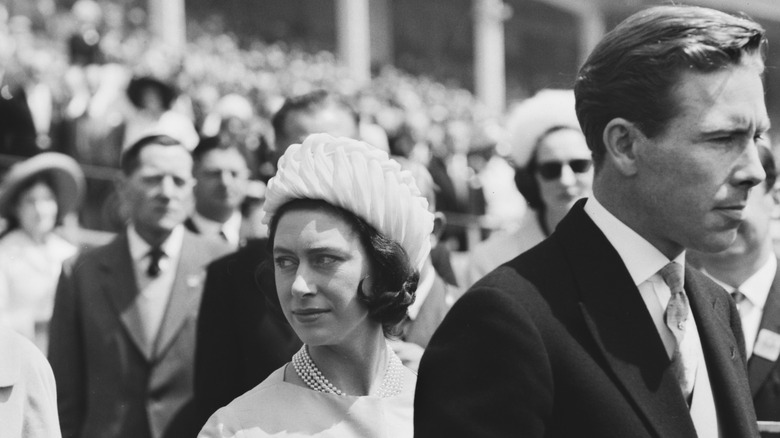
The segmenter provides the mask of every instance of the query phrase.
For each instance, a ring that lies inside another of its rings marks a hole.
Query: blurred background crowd
[[[505,163],[492,161],[500,138],[499,115],[479,102],[469,90],[446,85],[426,76],[412,75],[390,65],[379,66],[368,85],[350,79],[350,74],[331,51],[308,52],[299,45],[236,36],[225,29],[224,21],[214,17],[188,23],[186,51],[177,54],[148,31],[145,8],[121,2],[100,2],[81,0],[66,8],[59,5],[36,9],[32,15],[15,15],[9,6],[0,10],[5,112],[0,155],[28,157],[47,150],[65,153],[83,165],[88,177],[88,195],[79,215],[81,227],[91,230],[116,231],[122,224],[112,197],[112,181],[122,148],[150,129],[175,131],[194,147],[200,137],[222,136],[242,146],[255,182],[251,194],[262,197],[262,184],[273,174],[274,140],[270,119],[286,98],[322,88],[346,97],[360,115],[361,135],[374,145],[442,170],[433,177],[449,180],[439,184],[439,209],[451,213],[450,225],[456,250],[467,250],[467,227],[479,223],[491,228],[518,218],[524,210],[515,190],[491,190],[487,196],[482,186],[511,181],[511,173]],[[510,202],[491,202],[496,195],[513,197]],[[471,239],[485,237],[472,231]]]
[[[436,216],[429,270],[443,292],[418,294],[418,306],[407,316],[405,334],[395,347],[405,364],[413,369],[446,310],[474,281],[547,237],[577,199],[590,195],[594,166],[574,112],[573,77],[585,56],[606,31],[629,14],[654,2],[642,0],[383,0],[347,1],[232,0],[212,4],[206,0],[184,2],[180,0],[0,0],[0,263],[0,323],[17,329],[46,351],[55,290],[65,260],[86,249],[106,244],[135,217],[120,200],[120,180],[136,170],[123,168],[120,158],[130,145],[153,134],[171,137],[192,153],[192,181],[181,181],[180,188],[188,188],[186,229],[195,233],[220,235],[247,264],[243,277],[225,268],[224,279],[209,273],[218,290],[250,288],[246,295],[255,297],[257,240],[267,236],[260,208],[283,149],[314,131],[343,132],[321,124],[345,116],[356,123],[355,137],[388,152],[413,174]],[[371,40],[367,71],[359,72],[349,54],[361,38],[333,36],[355,28],[344,24],[360,3],[370,9]],[[780,40],[780,10],[767,0],[751,2],[749,13],[765,23],[770,41]],[[766,73],[767,105],[771,119],[779,120],[780,87],[771,44]],[[242,391],[213,397],[212,411]],[[701,0],[692,3],[721,7],[729,2]],[[160,34],[177,27],[181,41]],[[218,330],[210,341],[215,347],[225,343]]]

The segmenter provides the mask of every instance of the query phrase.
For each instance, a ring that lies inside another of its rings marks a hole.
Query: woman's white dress
[[[408,369],[402,392],[397,396],[385,398],[370,396],[342,396],[319,392],[284,381],[285,365],[270,375],[265,381],[213,414],[199,434],[199,438],[249,438],[272,437],[395,438],[413,438],[413,404],[416,376]]]
[[[45,352],[47,347],[48,331],[48,323],[52,313],[54,296],[63,262],[77,252],[76,247],[58,235],[52,233],[43,244],[36,243],[26,233],[16,228],[0,240],[0,325],[8,327],[20,333],[32,341]]]

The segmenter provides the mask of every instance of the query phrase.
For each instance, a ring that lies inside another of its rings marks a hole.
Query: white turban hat
[[[533,153],[539,138],[550,129],[560,126],[579,130],[580,128],[575,109],[575,98],[573,90],[551,89],[543,89],[533,96],[523,101],[510,111],[506,123],[507,139],[511,148],[511,159],[518,168],[527,166]]]
[[[421,194],[410,171],[402,170],[399,163],[389,158],[387,153],[366,143],[345,137],[335,138],[326,134],[312,134],[305,139],[303,143],[291,145],[279,160],[277,173],[269,182],[267,187],[263,223],[269,224],[280,207],[294,199],[318,199],[347,210],[362,218],[384,236],[397,242],[403,247],[414,267],[421,268],[430,251],[430,235],[433,229],[434,216],[428,209],[428,202]]]

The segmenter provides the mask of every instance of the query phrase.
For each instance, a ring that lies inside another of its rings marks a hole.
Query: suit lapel
[[[755,429],[755,420],[751,421],[746,412],[752,410],[751,396],[748,391],[748,385],[738,341],[734,336],[728,316],[730,314],[728,298],[725,292],[707,278],[688,267],[685,278],[685,287],[696,322],[720,422],[723,426],[723,436],[743,436],[746,431]],[[733,317],[738,318],[735,308]]]
[[[134,271],[134,265],[130,255],[129,246],[126,233],[122,233],[106,247],[105,256],[100,259],[102,276],[99,281],[103,290],[107,295],[129,336],[144,357],[149,358],[151,340],[147,341],[145,337],[142,318],[136,302],[139,293]]]
[[[685,401],[670,367],[670,361],[650,315],[638,290],[620,257],[605,237],[583,210],[584,202],[580,201],[560,224],[551,238],[561,245],[579,288],[581,309],[586,325],[615,380],[627,398],[658,436],[695,436],[695,430]]]
[[[165,352],[181,329],[188,316],[196,312],[199,305],[205,273],[204,267],[208,254],[204,253],[205,249],[198,247],[194,241],[194,236],[185,232],[179,259],[169,300],[160,330],[155,345],[155,357],[159,359]]]
[[[761,321],[759,331],[766,329],[776,333],[780,333],[780,274],[780,270],[778,270],[768,295]],[[748,362],[748,372],[751,391],[752,395],[756,395],[775,366],[775,362],[769,360],[753,354]]]

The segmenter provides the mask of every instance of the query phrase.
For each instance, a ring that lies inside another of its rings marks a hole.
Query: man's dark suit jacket
[[[498,268],[476,283],[453,307],[430,342],[421,362],[416,392],[414,420],[416,437],[679,437],[696,437],[695,429],[662,342],[642,298],[618,254],[585,212],[581,200],[546,241]],[[724,437],[749,437],[758,435],[745,369],[744,340],[736,307],[726,292],[698,272],[686,268],[685,287],[698,328]]]
[[[771,421],[780,421],[780,362],[776,359],[772,361],[753,354],[748,362],[748,377],[758,420]],[[780,268],[776,274],[768,295],[760,325],[759,332],[764,329],[780,334]]]
[[[272,265],[261,271],[268,273],[256,275],[259,266],[271,257],[266,251],[267,239],[255,239],[237,251],[213,262],[208,268],[198,324],[198,337],[195,360],[195,397],[199,420],[198,432],[211,414],[234,399],[263,381],[267,376],[290,360],[301,344],[279,309],[269,305],[265,294],[275,293]]]
[[[16,155],[26,157],[32,156],[41,151],[36,144],[37,133],[24,89],[21,84],[8,77],[12,73],[6,72],[0,80],[0,154]]]
[[[226,245],[185,231],[170,297],[157,338],[150,344],[144,337],[143,321],[137,303],[138,290],[126,232],[120,234],[108,244],[88,250],[65,263],[57,289],[50,329],[49,356],[56,380],[60,421],[63,438],[183,438],[183,426],[191,423],[196,325],[207,263],[229,251]]]

